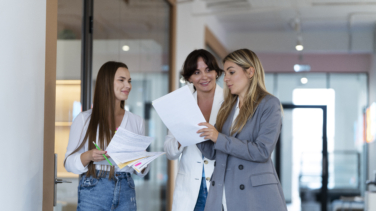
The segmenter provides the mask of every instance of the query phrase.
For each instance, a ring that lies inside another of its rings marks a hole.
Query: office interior
[[[376,0],[113,0],[109,1],[91,0],[44,0],[36,2],[22,0],[0,2],[1,49],[0,108],[3,155],[0,198],[1,207],[5,210],[44,210],[65,211],[76,210],[78,175],[67,172],[63,165],[64,157],[69,138],[70,124],[83,108],[90,107],[96,76],[101,65],[110,60],[121,61],[128,65],[132,78],[132,91],[124,108],[146,119],[146,135],[156,138],[150,147],[150,151],[162,151],[167,129],[151,105],[151,101],[187,84],[181,79],[180,72],[185,58],[194,49],[206,49],[214,55],[220,65],[227,54],[237,49],[246,48],[253,50],[259,57],[265,69],[265,79],[267,90],[281,101],[283,108],[283,124],[280,138],[272,157],[280,179],[289,211],[347,211],[376,210],[376,5]],[[173,191],[178,162],[169,160],[164,156],[152,162],[150,173],[144,179],[134,176],[138,211],[158,211],[171,210]],[[220,86],[224,87],[223,76],[217,80]]]

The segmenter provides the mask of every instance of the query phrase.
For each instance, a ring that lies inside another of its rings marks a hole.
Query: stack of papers
[[[163,152],[147,152],[146,149],[154,139],[151,137],[136,134],[127,130],[123,128],[118,128],[110,143],[106,149],[107,153],[120,169],[124,168],[126,166],[130,166],[138,172],[142,171],[150,163],[158,157],[166,153]]]
[[[198,124],[206,121],[191,92],[187,85],[153,101],[152,104],[158,114],[164,123],[170,131],[183,147],[196,144],[205,141],[204,137],[200,137],[200,134],[197,134],[197,131],[203,128],[207,128],[204,126],[199,126]]]

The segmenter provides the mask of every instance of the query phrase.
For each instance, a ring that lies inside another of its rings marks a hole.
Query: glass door
[[[64,180],[72,182],[70,183],[62,183],[57,185],[57,202],[54,211],[70,211],[76,210],[77,200],[78,175],[73,174],[66,171],[63,164],[68,143],[69,137],[70,127],[74,119],[81,111],[81,59],[81,35],[82,9],[82,1],[70,0],[58,1],[58,36],[57,47],[56,90],[55,135],[55,154],[57,154],[57,177]]]
[[[279,174],[289,211],[299,211],[303,210],[322,211],[327,211],[327,185],[328,181],[327,164],[327,159],[328,155],[327,150],[326,119],[326,106],[300,106],[283,104],[284,110],[282,128],[279,147],[275,151],[279,151],[277,159],[281,166]]]
[[[126,102],[125,109],[135,114],[141,116],[145,121],[146,127],[146,135],[153,137],[154,141],[149,148],[150,151],[164,151],[163,147],[167,129],[154,110],[151,105],[152,100],[156,99],[168,93],[169,79],[168,75],[169,71],[169,61],[170,55],[169,51],[170,21],[170,4],[164,0],[116,0],[110,1],[94,0],[93,23],[93,53],[92,86],[94,87],[97,74],[101,65],[108,61],[120,61],[127,65],[131,75],[132,81],[132,89]],[[137,210],[142,211],[157,210],[166,210],[167,160],[164,155],[152,162],[149,174],[143,178],[133,175],[135,181],[136,191]]]

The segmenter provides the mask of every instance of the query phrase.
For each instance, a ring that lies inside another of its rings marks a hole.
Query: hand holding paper
[[[145,136],[133,133],[123,128],[119,128],[115,134],[107,148],[107,153],[116,164],[120,169],[124,168],[125,166],[129,166],[133,168],[138,172],[145,168],[150,163],[158,157],[166,153],[163,152],[147,152],[146,149],[154,139],[151,137]]]
[[[203,128],[207,128],[204,126],[199,126],[198,124],[206,121],[197,104],[188,86],[185,86],[179,89],[153,101],[153,106],[164,123],[181,145],[182,147],[191,145],[205,141],[205,137],[200,137],[200,134],[197,134],[197,131]]]

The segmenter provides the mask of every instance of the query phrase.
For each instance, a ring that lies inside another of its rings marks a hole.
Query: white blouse
[[[81,113],[76,117],[71,126],[69,138],[69,142],[67,148],[65,156],[66,160],[65,167],[67,171],[77,174],[81,174],[88,171],[88,167],[83,165],[81,161],[81,154],[88,151],[88,142],[86,142],[85,146],[80,149],[74,154],[70,155],[82,142],[87,130],[90,120],[92,109]],[[126,111],[123,118],[122,122],[120,126],[127,130],[140,135],[145,135],[145,130],[144,121],[141,117],[130,112]],[[148,173],[149,169],[149,164],[143,173],[139,173],[132,168],[127,166],[121,169],[120,170],[116,164],[114,164],[116,172],[127,172],[136,174],[140,176],[144,176]],[[96,170],[106,170],[109,165],[96,165]],[[97,134],[97,144],[98,142],[98,132]]]
[[[239,97],[238,97],[236,106],[234,115],[233,117],[231,130],[232,132],[232,127],[234,126],[235,120],[239,114],[240,109],[239,108]],[[225,190],[225,186],[223,186],[223,195],[222,202],[224,210],[225,211],[227,211],[226,201]]]

